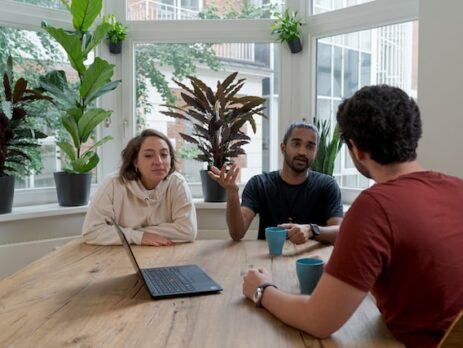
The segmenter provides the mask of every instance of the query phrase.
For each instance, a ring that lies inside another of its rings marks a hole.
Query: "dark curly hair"
[[[337,116],[341,138],[351,147],[348,140],[352,139],[358,148],[370,154],[371,158],[377,162],[384,165],[396,162],[404,162],[416,159],[416,151],[422,132],[422,126],[419,109],[415,101],[399,88],[383,85],[363,87],[351,97],[344,100],[339,106]]]
[[[171,159],[170,164],[170,170],[167,176],[168,176],[176,170],[176,160],[175,151],[172,144],[165,134],[153,129],[145,129],[138,135],[131,139],[121,153],[122,160],[122,164],[119,171],[120,179],[124,178],[126,180],[136,180],[140,177],[140,173],[135,169],[133,162],[137,157],[140,150],[142,144],[146,138],[153,136],[157,137],[165,141],[168,146]]]

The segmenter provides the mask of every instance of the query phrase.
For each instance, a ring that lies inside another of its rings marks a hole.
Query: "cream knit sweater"
[[[197,233],[197,224],[195,208],[189,188],[184,178],[179,173],[174,172],[158,184],[152,194],[148,193],[139,180],[121,182],[118,175],[114,174],[105,179],[93,197],[84,222],[82,233],[84,241],[90,244],[113,245],[121,243],[114,226],[112,226],[111,217],[115,219],[122,228],[130,244],[141,244],[143,233],[154,233],[177,242],[184,241],[193,242]]]

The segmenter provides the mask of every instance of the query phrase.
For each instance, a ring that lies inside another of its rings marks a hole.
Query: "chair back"
[[[450,326],[447,330],[444,336],[440,342],[437,348],[459,348],[463,347],[463,309],[456,317]]]

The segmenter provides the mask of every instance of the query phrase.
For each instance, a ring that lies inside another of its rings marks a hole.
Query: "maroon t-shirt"
[[[331,257],[325,269],[327,273],[363,291],[371,291],[386,323],[393,334],[409,347],[435,347],[454,318],[463,307],[463,180],[435,172],[415,172],[381,184],[377,184],[362,192],[352,205],[344,219]]]

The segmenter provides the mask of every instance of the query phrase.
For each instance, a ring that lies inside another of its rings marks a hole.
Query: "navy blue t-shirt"
[[[265,239],[265,228],[267,227],[290,222],[300,224],[314,223],[320,225],[326,225],[327,220],[332,217],[342,217],[343,215],[340,190],[335,180],[331,176],[313,171],[309,171],[309,175],[306,181],[298,185],[291,185],[285,182],[280,176],[278,171],[273,171],[254,176],[248,182],[245,187],[243,192],[241,205],[249,208],[260,216],[258,239]]]

